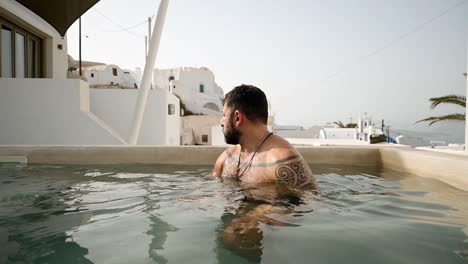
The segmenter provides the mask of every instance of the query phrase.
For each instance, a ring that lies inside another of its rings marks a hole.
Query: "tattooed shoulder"
[[[280,183],[286,184],[292,186],[305,186],[311,184],[315,186],[315,181],[313,177],[312,173],[308,165],[304,161],[301,157],[297,156],[291,161],[281,163],[276,166],[275,172],[276,180]]]

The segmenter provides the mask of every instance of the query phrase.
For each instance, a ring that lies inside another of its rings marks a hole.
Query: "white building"
[[[58,32],[51,26],[34,13],[17,2],[12,0],[2,0],[0,3],[1,45],[0,49],[1,55],[1,65],[0,78],[47,78],[59,80],[66,79],[67,61],[67,41],[66,37],[62,38]]]
[[[221,128],[220,123],[221,115],[189,115],[182,117],[182,137],[181,144],[186,145],[213,145],[213,138],[221,136],[213,133],[213,127]],[[223,130],[219,130],[222,137],[224,142]]]
[[[26,0],[0,0],[0,144],[7,145],[31,144],[36,145],[107,145],[128,144],[135,119],[135,110],[140,89],[90,89],[88,83],[78,79],[67,79],[68,60],[66,30],[73,22],[97,1],[80,2],[80,5],[72,5],[67,1],[53,3],[60,5],[52,9],[45,4],[35,5]],[[167,90],[157,88],[149,91],[144,117],[137,143],[156,145],[178,145],[180,141],[180,130],[179,99]]]
[[[285,138],[319,138],[319,132],[321,128],[321,127],[316,126],[312,127],[306,129],[301,126],[289,126],[279,125],[276,125],[272,126],[272,131],[276,134],[281,136]]]
[[[111,64],[109,65],[98,65],[86,67],[83,67],[82,74],[87,80],[89,84],[90,88],[107,88],[111,87],[119,88],[134,89],[138,88],[139,83],[134,76],[131,71],[127,70],[123,70],[115,64]]]
[[[207,115],[222,112],[222,98],[224,98],[224,94],[222,88],[216,84],[213,72],[204,67],[200,68],[180,67],[181,68],[169,69],[156,69],[154,72],[154,81],[155,85],[172,92],[180,98],[185,107],[184,111],[196,114],[203,114]]]
[[[353,128],[322,128],[319,133],[319,138],[322,139],[351,139],[356,140],[357,138],[357,129]]]
[[[319,135],[319,139],[336,139],[340,140],[342,139],[363,141],[364,142],[369,142],[369,143],[374,141],[372,138],[382,137],[385,138],[384,133],[381,129],[376,127],[371,117],[365,114],[358,119],[357,128],[340,128],[335,125],[332,128],[330,123],[320,129]]]

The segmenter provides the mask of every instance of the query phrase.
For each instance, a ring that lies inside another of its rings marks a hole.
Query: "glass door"
[[[17,32],[15,34],[15,77],[18,78],[25,78],[26,76],[26,52],[25,35]]]
[[[6,78],[12,78],[13,76],[13,60],[12,29],[2,25],[1,30],[1,37],[0,35],[1,43],[1,50],[0,48],[1,56],[1,72],[0,76]]]

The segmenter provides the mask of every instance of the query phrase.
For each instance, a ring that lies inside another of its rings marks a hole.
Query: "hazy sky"
[[[455,108],[443,108],[438,111],[429,110],[428,98],[441,95],[466,93],[466,80],[462,74],[467,69],[468,11],[468,1],[451,0],[236,0],[171,0],[156,64],[158,68],[189,66],[210,68],[215,74],[216,81],[226,92],[241,83],[253,84],[263,89],[271,102],[278,124],[311,126],[338,120],[349,121],[351,117],[355,120],[362,112],[368,112],[376,118],[385,118],[388,124],[397,127],[412,129],[424,129],[427,125],[412,125],[416,120],[433,115],[464,110]],[[144,36],[147,32],[147,25],[143,24],[126,31],[121,29],[138,24],[156,13],[159,0],[102,0],[82,17],[83,43],[83,59],[116,64],[124,68],[144,67]],[[78,28],[76,23],[68,32],[69,52],[73,57],[78,58]],[[464,125],[454,125],[455,132],[462,134]],[[458,7],[450,8],[462,2]]]

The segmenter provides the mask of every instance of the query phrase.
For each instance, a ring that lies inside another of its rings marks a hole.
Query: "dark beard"
[[[229,127],[226,127],[229,129],[225,129],[224,134],[225,142],[228,144],[235,145],[239,144],[241,133],[236,129],[235,128],[234,119],[234,115],[231,115],[229,122]]]

